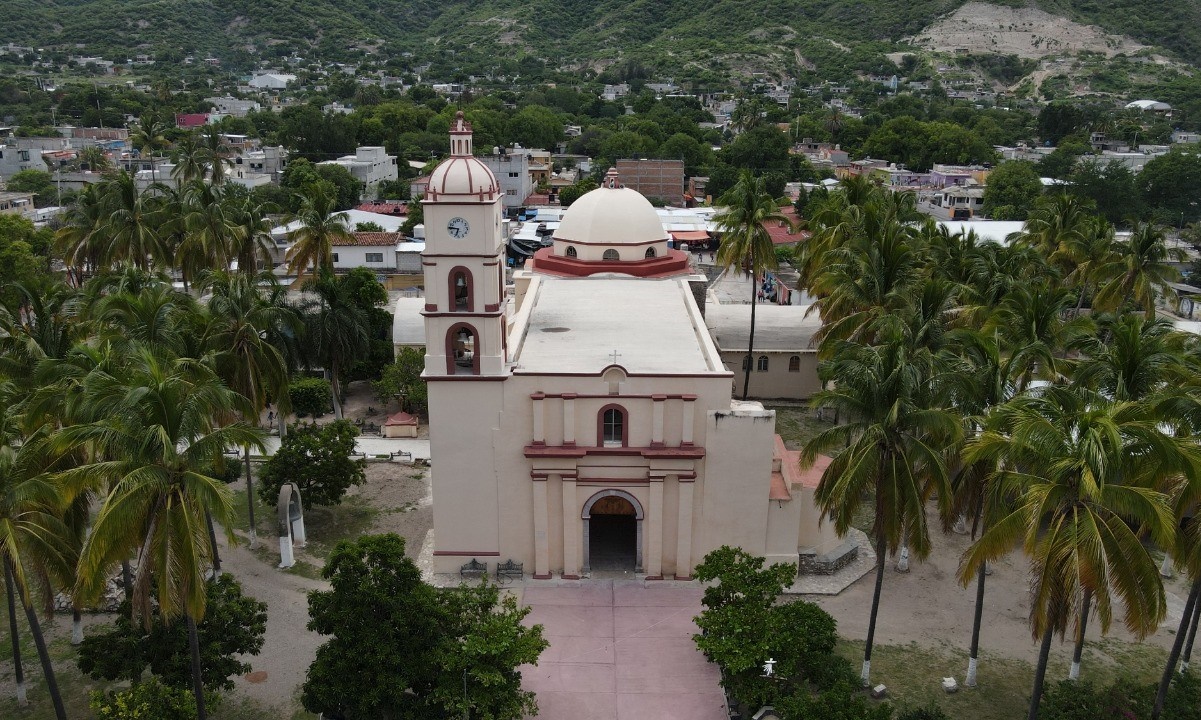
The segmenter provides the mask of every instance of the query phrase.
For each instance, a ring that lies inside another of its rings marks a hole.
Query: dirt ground
[[[343,416],[364,428],[370,425],[380,429],[390,416],[400,410],[398,403],[392,402],[384,404],[376,398],[369,381],[354,381],[345,387],[347,398],[343,403]],[[309,417],[298,419],[293,416],[289,418],[289,422],[315,423],[321,425],[335,421],[334,413],[330,412],[316,418]],[[428,418],[422,415],[419,419],[418,438],[428,438]],[[265,428],[271,428],[265,411],[260,418],[260,425]]]

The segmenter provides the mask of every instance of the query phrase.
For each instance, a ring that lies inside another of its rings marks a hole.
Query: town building
[[[334,160],[322,161],[317,165],[339,165],[347,169],[354,178],[364,183],[366,194],[374,195],[380,183],[386,180],[398,180],[397,156],[387,154],[386,149],[381,146],[361,146],[356,149],[355,155],[343,156]]]
[[[258,89],[279,90],[285,89],[289,83],[296,80],[296,76],[292,74],[280,73],[261,73],[253,76],[248,83],[249,87]]]
[[[533,191],[535,187],[530,171],[530,155],[522,152],[510,152],[504,148],[493,148],[493,154],[480,156],[480,160],[484,163],[498,180],[503,196],[503,206],[507,209],[523,206],[525,200]]]
[[[684,164],[682,160],[638,159],[623,159],[617,161],[616,167],[624,185],[649,198],[657,198],[670,205],[680,206],[684,204]]]
[[[257,112],[262,109],[260,103],[254,100],[247,100],[228,96],[206,98],[206,102],[210,103],[216,112],[222,115],[236,117],[244,117],[251,112]]]
[[[536,579],[574,579],[605,571],[643,574],[647,579],[689,579],[704,554],[723,545],[738,546],[771,562],[792,562],[840,546],[830,523],[820,524],[807,487],[775,432],[775,413],[756,403],[730,399],[735,374],[728,369],[704,324],[705,277],[693,274],[688,254],[669,246],[670,237],[651,204],[611,170],[601,187],[583,196],[565,211],[548,247],[538,250],[507,287],[502,193],[498,180],[472,152],[472,129],[459,112],[451,127],[451,156],[433,171],[423,204],[426,229],[424,321],[434,503],[433,560],[435,572],[454,574],[471,559],[491,565],[513,559]]]
[[[26,192],[0,191],[0,214],[16,214],[31,220],[35,219],[34,194]]]
[[[332,244],[333,266],[336,271],[343,271],[362,267],[382,272],[392,272],[397,269],[396,247],[405,241],[403,235],[397,232],[353,232],[349,241],[345,240],[337,240]]]

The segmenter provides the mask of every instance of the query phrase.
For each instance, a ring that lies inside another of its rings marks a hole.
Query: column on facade
[[[533,407],[533,436],[532,441],[534,445],[545,445],[544,393],[539,392],[531,395]]]
[[[688,446],[693,445],[695,403],[696,399],[696,395],[685,395],[684,398],[681,445]]]
[[[562,573],[563,579],[579,579],[579,551],[578,544],[580,540],[580,512],[577,506],[576,487],[577,479],[575,473],[562,475],[563,533],[563,552],[564,564]]]
[[[575,394],[563,394],[563,445],[568,446],[574,446],[576,443],[575,430]]]
[[[549,518],[547,492],[548,478],[546,474],[532,474],[534,535],[534,579],[550,579],[549,558],[549,535],[548,530]]]
[[[652,395],[653,404],[652,425],[651,447],[662,447],[664,444],[664,422],[665,410],[667,395]]]
[[[648,580],[662,578],[664,481],[665,475],[652,471],[649,476],[649,505],[645,522],[644,538],[646,545],[645,572]],[[661,407],[660,403],[656,403],[656,407]]]
[[[679,495],[678,508],[676,567],[675,579],[691,579],[692,557],[693,497],[694,483],[692,479],[681,478],[678,483]]]

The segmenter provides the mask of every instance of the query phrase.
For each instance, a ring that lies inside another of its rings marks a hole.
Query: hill
[[[716,0],[707,4],[677,0],[445,0],[437,4],[421,0],[0,0],[0,9],[9,21],[0,25],[0,43],[40,46],[74,46],[115,59],[147,50],[170,50],[215,56],[246,66],[258,58],[298,54],[336,60],[356,50],[386,49],[390,54],[412,53],[416,59],[455,58],[458,64],[506,65],[537,59],[596,68],[631,62],[653,64],[655,71],[702,75],[728,73],[743,66],[758,66],[770,71],[869,65],[871,57],[950,18],[953,26],[971,13],[969,0]],[[999,4],[1015,8],[1035,6],[1055,15],[1096,26],[1095,36],[1117,35],[1116,46],[1150,45],[1170,52],[1191,65],[1201,66],[1201,0],[999,0]]]

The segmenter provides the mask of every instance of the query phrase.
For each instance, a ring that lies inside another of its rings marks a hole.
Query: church
[[[775,414],[758,403],[732,400],[733,373],[725,366],[704,321],[706,277],[692,273],[687,253],[674,248],[653,206],[610,170],[601,187],[579,198],[565,214],[552,240],[509,278],[505,262],[507,225],[503,220],[503,190],[488,167],[473,156],[471,127],[459,112],[450,130],[451,156],[433,171],[423,203],[426,235],[423,263],[426,293],[423,307],[432,465],[435,572],[453,574],[473,559],[490,567],[512,559],[536,579],[576,579],[600,572],[623,572],[655,579],[688,579],[705,553],[723,545],[739,546],[772,562],[794,562],[830,551],[840,543],[830,523],[819,524],[812,497],[819,472],[798,470],[797,453],[786,450],[775,432]]]

